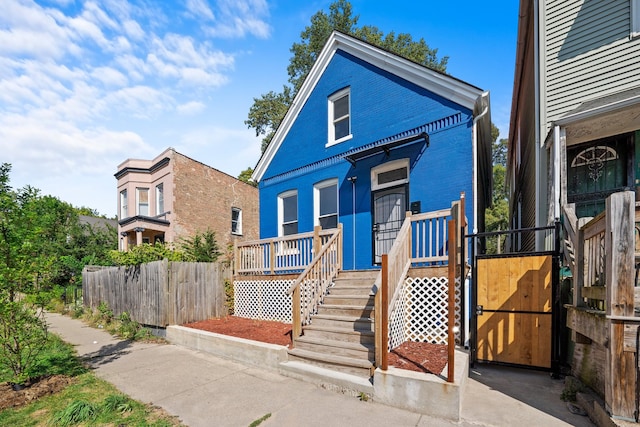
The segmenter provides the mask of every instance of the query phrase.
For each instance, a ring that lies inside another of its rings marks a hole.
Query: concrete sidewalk
[[[320,388],[312,384],[210,355],[169,344],[143,344],[117,340],[105,331],[89,327],[80,321],[48,312],[47,319],[51,330],[73,345],[99,377],[113,384],[123,392],[135,399],[160,406],[189,426],[246,426],[268,414],[272,414],[261,426],[406,426],[581,426],[592,426],[588,418],[570,413],[559,397],[563,387],[562,381],[553,380],[545,373],[482,366],[473,371],[464,393],[462,420],[458,423],[423,415],[373,402],[367,402]]]

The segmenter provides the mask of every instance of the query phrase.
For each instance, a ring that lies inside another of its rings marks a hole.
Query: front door
[[[372,193],[373,203],[373,253],[374,263],[378,264],[381,263],[381,256],[389,252],[401,227],[405,217],[407,206],[407,187],[405,185],[395,188],[378,191]]]

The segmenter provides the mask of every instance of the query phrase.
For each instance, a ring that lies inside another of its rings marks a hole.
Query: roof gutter
[[[473,119],[472,153],[473,159],[473,234],[477,234],[478,214],[478,129],[477,122],[481,119],[489,112],[489,103],[486,102],[482,111],[482,112]],[[478,99],[480,105],[482,105],[482,100],[488,97],[489,92],[485,90]]]

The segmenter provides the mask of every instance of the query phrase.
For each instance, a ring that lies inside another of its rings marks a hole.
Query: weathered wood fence
[[[87,266],[83,271],[83,304],[94,309],[102,302],[106,302],[116,316],[126,311],[133,320],[145,325],[163,327],[174,324],[182,324],[226,315],[224,284],[226,279],[231,279],[231,270],[218,263],[172,262],[165,260],[128,267],[97,267]]]

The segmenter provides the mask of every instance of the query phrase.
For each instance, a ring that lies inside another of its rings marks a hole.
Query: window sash
[[[164,205],[164,197],[163,184],[158,184],[156,187],[156,215],[159,215],[165,212]]]
[[[240,209],[236,208],[232,208],[232,213],[231,230],[232,234],[242,234],[242,213]]]
[[[346,88],[329,97],[329,145],[336,143],[348,138],[351,134],[350,121],[350,89]]]
[[[279,216],[280,227],[279,227],[281,235],[289,235],[298,233],[298,208],[297,204],[298,200],[298,196],[297,191],[285,193],[279,196]]]
[[[128,209],[127,194],[127,190],[124,190],[120,192],[120,214],[121,218],[119,219],[123,219],[128,217]]]
[[[137,188],[136,196],[137,198],[137,214],[141,216],[149,216],[149,188]]]

